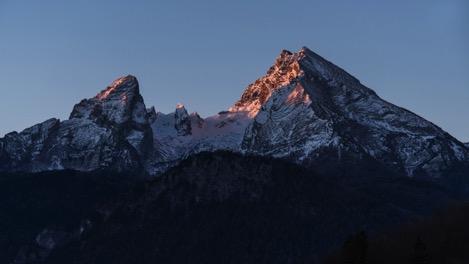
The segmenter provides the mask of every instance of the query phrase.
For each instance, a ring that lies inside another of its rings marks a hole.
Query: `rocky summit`
[[[434,179],[445,177],[445,173],[469,161],[469,148],[434,124],[411,112],[381,99],[377,94],[345,71],[307,48],[303,48],[297,52],[282,51],[266,74],[247,87],[241,97],[229,110],[204,118],[195,113],[189,113],[182,104],[177,104],[175,112],[167,114],[156,112],[154,106],[147,109],[140,93],[137,78],[130,76],[119,78],[93,98],[83,100],[74,106],[69,120],[50,119],[19,132],[13,132],[0,139],[0,171],[38,171],[68,169],[87,171],[105,168],[119,171],[141,169],[152,175],[159,174],[193,154],[205,151],[225,150],[246,154],[281,158],[309,167],[336,167],[345,164],[362,164],[372,162],[396,172],[412,177],[416,176]]]
[[[42,171],[47,170],[70,169],[86,171],[94,170],[105,167],[120,170],[138,168],[142,165],[147,154],[150,150],[145,146],[152,145],[153,139],[147,113],[140,94],[137,79],[132,76],[126,76],[115,81],[108,87],[93,98],[83,100],[74,107],[69,119],[64,121],[56,119],[51,119],[27,129],[19,133],[13,132],[6,135],[1,141],[0,168],[4,171]]]

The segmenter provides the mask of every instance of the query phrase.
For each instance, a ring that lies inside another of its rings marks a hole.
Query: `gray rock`
[[[437,126],[413,113],[385,101],[346,72],[304,47],[298,53],[282,52],[275,64],[266,75],[250,85],[231,111],[247,111],[255,119],[249,126],[244,136],[242,150],[248,153],[290,158],[299,163],[310,163],[323,158],[322,154],[327,152],[330,157],[339,163],[343,156],[351,156],[357,159],[369,158],[377,160],[391,167],[401,170],[411,176],[422,173],[437,178],[442,171],[448,169],[454,164],[468,159],[469,153],[463,144]]]
[[[137,79],[132,76],[119,78],[93,98],[83,100],[74,107],[69,120],[61,121],[52,119],[17,133],[10,133],[0,140],[0,171],[26,170],[33,171],[63,169],[92,170],[105,167],[121,170],[143,168],[151,174],[158,174],[190,155],[203,151],[227,150],[250,154],[286,158],[303,165],[323,167],[329,164],[333,167],[346,161],[352,163],[368,160],[374,161],[410,176],[421,176],[440,177],[443,172],[469,160],[469,148],[434,124],[411,112],[383,100],[374,92],[345,71],[306,48],[297,52],[283,51],[266,74],[247,87],[240,99],[227,111],[203,119],[196,113],[189,114],[184,106],[179,104],[175,112],[167,114],[156,112],[154,107],[147,109],[140,94]]]
[[[82,100],[79,104],[75,105],[69,119],[61,122],[56,119],[51,119],[27,129],[19,133],[10,133],[0,140],[0,150],[1,170],[8,171],[37,171],[63,169],[71,169],[87,171],[105,167],[121,170],[142,167],[147,154],[152,151],[153,139],[151,129],[143,100],[140,94],[137,79],[132,76],[126,76],[115,81],[108,87],[93,98]]]

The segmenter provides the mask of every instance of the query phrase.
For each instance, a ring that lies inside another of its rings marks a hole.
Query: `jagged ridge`
[[[228,110],[204,119],[196,113],[189,113],[182,104],[178,104],[174,113],[166,114],[158,112],[153,108],[146,109],[136,78],[132,76],[119,78],[93,98],[83,100],[74,107],[69,120],[61,121],[52,119],[18,133],[10,133],[0,140],[0,170],[18,170],[35,171],[66,168],[88,170],[104,167],[110,167],[120,169],[143,168],[151,174],[160,173],[189,155],[203,151],[227,150],[258,155],[280,157],[308,166],[332,166],[348,162],[360,164],[361,161],[374,161],[411,176],[441,177],[445,171],[468,160],[469,152],[466,146],[432,123],[406,110],[386,102],[348,73],[305,47],[298,52],[282,51],[266,75],[249,85],[239,100]]]
[[[242,147],[247,152],[257,154],[292,158],[303,163],[313,163],[318,160],[325,160],[320,156],[326,153],[336,163],[344,156],[362,159],[365,155],[398,169],[410,175],[423,174],[438,177],[440,172],[457,163],[468,159],[468,152],[460,142],[430,122],[408,111],[393,105],[381,99],[370,89],[362,85],[358,80],[341,69],[308,49],[304,48],[295,54],[284,50],[267,74],[249,87],[232,110],[247,110],[254,119],[244,137]]]
[[[61,122],[57,119],[51,119],[18,133],[10,133],[0,140],[0,170],[9,171],[37,171],[61,169],[72,169],[88,171],[104,167],[123,170],[141,167],[146,157],[151,150],[147,146],[153,144],[153,139],[143,99],[140,94],[137,79],[132,76],[127,76],[117,80],[111,85],[93,98],[83,100],[74,107],[69,119]]]

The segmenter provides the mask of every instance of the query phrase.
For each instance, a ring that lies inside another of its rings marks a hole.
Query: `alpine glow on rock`
[[[0,140],[0,171],[36,171],[70,169],[87,171],[102,168],[121,170],[140,168],[152,175],[159,174],[191,154],[203,151],[227,150],[241,153],[284,158],[310,167],[319,162],[334,164],[341,161],[374,160],[385,166],[410,176],[440,177],[457,165],[469,161],[469,151],[466,145],[460,142],[437,126],[413,113],[383,100],[372,90],[364,86],[355,78],[337,66],[306,48],[294,53],[284,49],[266,74],[247,87],[241,98],[228,110],[203,119],[196,113],[189,114],[184,105],[178,104],[175,112],[167,114],[156,112],[153,107],[147,109],[140,93],[137,79],[130,75],[115,80],[111,85],[91,99],[86,99],[75,105],[69,119],[63,121],[51,119],[26,129],[19,133],[13,131]]]

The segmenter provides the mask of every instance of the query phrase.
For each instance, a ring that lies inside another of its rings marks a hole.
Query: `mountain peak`
[[[285,86],[289,85],[295,81],[302,73],[300,62],[301,58],[301,54],[299,52],[293,53],[287,50],[282,50],[278,57],[277,57],[273,66],[271,66],[266,75],[258,79],[247,87],[240,100],[232,107],[229,110],[233,112],[247,112],[250,117],[254,117],[257,113],[262,105],[266,102],[271,95],[273,91]]]
[[[275,63],[269,70],[270,71],[275,71],[276,68],[281,69],[279,68],[285,67],[289,64],[294,63],[292,62],[298,61],[299,57],[298,59],[297,53],[294,53],[288,50],[285,49],[280,52],[280,53],[277,57]]]
[[[191,125],[190,117],[188,113],[183,104],[179,103],[176,106],[175,115],[174,113],[175,123],[175,129],[177,130],[178,134],[179,135],[183,136],[190,135],[192,130]]]
[[[176,106],[176,110],[179,109],[185,109],[185,108],[184,104],[180,103],[177,103]]]
[[[284,49],[280,52],[280,53],[278,57],[278,58],[288,56],[290,56],[294,53],[288,50]]]
[[[469,152],[452,138],[446,136],[445,132],[426,120],[410,112],[382,100],[375,92],[363,85],[355,78],[344,70],[304,46],[298,52],[282,51],[266,74],[247,87],[241,98],[229,111],[236,112],[246,112],[254,121],[248,128],[242,143],[243,150],[247,152],[252,149],[254,153],[268,153],[277,157],[286,156],[295,156],[300,161],[315,159],[314,155],[326,149],[336,149],[339,161],[345,151],[342,146],[347,146],[350,155],[358,157],[368,155],[379,160],[383,160],[392,166],[401,166],[400,169],[410,176],[420,173],[437,177],[446,164],[467,159]],[[439,151],[432,151],[428,158],[420,154],[426,152],[432,144],[438,144]],[[432,142],[432,138],[443,138],[438,143]],[[292,145],[303,146],[296,149]]]
[[[310,56],[312,55],[319,56],[319,55],[307,47],[305,46],[304,46],[297,52],[301,54],[310,55]]]
[[[120,124],[131,120],[142,124],[147,122],[146,115],[146,109],[144,105],[143,99],[139,92],[139,86],[136,76],[128,75],[123,77],[119,78],[114,81],[105,89],[92,98],[83,100],[79,103],[75,105],[69,118],[85,118],[105,122],[109,121]]]
[[[276,59],[274,63],[267,72],[266,75],[258,79],[247,87],[240,99],[229,110],[233,112],[247,112],[249,116],[254,117],[263,105],[275,91],[298,84],[304,88],[305,82],[315,86],[319,94],[325,94],[329,91],[319,91],[318,89],[325,89],[330,85],[339,87],[345,84],[356,89],[363,90],[364,93],[374,93],[370,90],[361,86],[359,81],[342,69],[334,64],[330,62],[306,47],[302,47],[298,52],[292,52],[288,50],[282,50]],[[297,97],[298,101],[302,101]]]
[[[105,100],[113,96],[114,95],[120,96],[124,96],[123,94],[131,92],[131,93],[138,94],[139,92],[139,85],[136,77],[131,75],[126,75],[128,76],[121,77],[115,80],[105,89],[98,94],[94,97],[100,100]],[[124,99],[126,98],[121,98]]]
[[[296,52],[292,52],[286,49],[282,50],[276,59],[276,62],[274,66],[276,65],[278,66],[282,64],[299,63],[302,61],[300,60],[307,58],[311,60],[313,59],[325,61],[326,60],[308,48],[304,46],[300,50]]]

